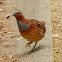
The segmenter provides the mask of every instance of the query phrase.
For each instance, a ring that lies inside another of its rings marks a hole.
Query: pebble
[[[0,39],[2,39],[1,37]]]
[[[3,11],[5,9],[0,9],[0,11]]]
[[[0,1],[0,4],[4,2],[2,1]]]
[[[16,40],[22,40],[24,38],[22,37],[20,38]]]
[[[1,30],[1,29],[0,28],[0,30]]]

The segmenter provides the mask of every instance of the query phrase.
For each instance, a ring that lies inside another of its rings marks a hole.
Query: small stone
[[[22,40],[24,38],[22,37],[20,38],[16,40]]]
[[[5,9],[0,9],[0,11],[3,11]]]
[[[2,39],[1,37],[0,39]]]
[[[59,37],[59,34],[55,34],[57,35],[52,35],[52,37]]]
[[[5,17],[8,18],[10,18],[10,16]]]
[[[0,1],[0,4],[4,2],[2,1]]]
[[[1,30],[1,29],[0,28],[0,30]]]
[[[57,52],[55,53],[60,53],[58,52]]]
[[[6,32],[5,32],[3,33],[8,33]]]
[[[11,55],[10,54],[9,59],[12,59],[13,57],[13,55]]]

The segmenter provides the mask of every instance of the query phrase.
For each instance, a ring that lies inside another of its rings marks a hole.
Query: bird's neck
[[[23,23],[26,19],[21,15],[22,16],[16,17],[17,21],[22,21]]]
[[[31,21],[26,19],[26,17],[25,19],[23,15],[22,15],[18,17],[16,17],[17,21],[27,22],[25,23],[29,24],[30,22]]]

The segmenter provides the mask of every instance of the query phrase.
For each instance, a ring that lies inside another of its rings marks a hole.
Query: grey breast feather
[[[28,30],[30,27],[30,22],[28,25],[26,22],[18,21],[17,22],[19,30],[24,31]]]

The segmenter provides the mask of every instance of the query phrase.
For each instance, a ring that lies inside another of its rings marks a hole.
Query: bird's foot
[[[30,44],[26,43],[28,44],[24,47],[31,47]]]
[[[29,45],[34,42],[31,42],[27,43],[28,44],[24,47],[30,46],[28,47],[32,47]]]
[[[35,51],[35,48],[34,48],[30,51],[33,52]]]
[[[37,43],[38,42],[36,42],[32,50],[30,51],[33,52],[35,51],[35,47]]]
[[[34,52],[36,50],[32,50],[29,52]]]

